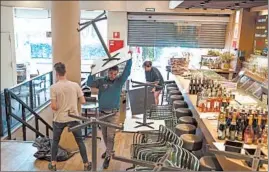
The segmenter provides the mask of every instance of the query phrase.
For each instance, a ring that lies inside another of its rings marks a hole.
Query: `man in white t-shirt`
[[[63,63],[59,62],[54,65],[54,70],[55,68],[56,74],[57,82],[51,86],[50,91],[51,103],[51,107],[54,113],[53,126],[53,138],[51,152],[51,161],[48,166],[49,170],[56,171],[56,167],[57,157],[58,146],[62,132],[65,127],[73,127],[81,123],[77,120],[68,116],[68,114],[79,115],[78,108],[78,100],[81,104],[85,104],[85,99],[82,91],[80,86],[76,83],[70,81],[66,79],[66,69]],[[77,130],[72,132],[79,147],[80,153],[83,160],[84,166],[84,171],[91,171],[91,164],[88,160],[85,144],[84,144],[81,130]]]

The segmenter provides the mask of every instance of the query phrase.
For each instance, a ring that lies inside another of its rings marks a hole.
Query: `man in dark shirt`
[[[163,78],[160,72],[157,68],[152,66],[152,62],[150,61],[145,61],[143,64],[143,66],[145,70],[146,81],[149,82],[154,82],[156,85],[163,86],[164,82]],[[159,103],[159,96],[162,89],[161,88],[157,88],[155,86],[152,90],[153,93],[154,91],[155,104],[158,105]]]
[[[116,112],[116,115],[105,120],[105,121],[110,123],[119,124],[120,122],[119,114],[120,102],[120,96],[122,89],[123,86],[129,76],[131,72],[132,63],[132,59],[131,59],[126,62],[126,64],[125,68],[123,72],[120,76],[118,76],[119,70],[118,66],[111,67],[108,71],[108,76],[107,76],[103,78],[98,78],[98,79],[91,75],[88,78],[87,84],[89,87],[96,88],[99,90],[98,94],[99,110],[101,114],[100,113],[101,116]],[[106,147],[106,152],[102,154],[102,158],[105,158],[103,165],[103,169],[107,169],[109,165],[111,156],[111,151],[113,150],[114,144],[114,139],[116,131],[116,129],[104,127],[102,127],[102,131],[103,137]]]

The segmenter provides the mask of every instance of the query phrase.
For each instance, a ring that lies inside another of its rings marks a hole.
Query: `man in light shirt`
[[[56,76],[57,82],[51,86],[50,91],[51,103],[51,107],[54,113],[53,126],[53,138],[51,152],[51,161],[48,166],[49,170],[56,171],[56,167],[57,157],[58,146],[62,132],[66,126],[70,128],[78,125],[81,123],[76,119],[72,118],[68,116],[68,114],[79,115],[78,108],[78,100],[81,104],[85,104],[85,99],[82,91],[80,87],[77,83],[70,81],[66,79],[66,69],[63,63],[59,62],[54,65],[54,68],[56,72]],[[81,130],[77,130],[72,132],[79,147],[80,153],[83,160],[84,166],[84,171],[91,171],[91,164],[88,160],[86,149],[85,145],[82,138],[82,134]]]

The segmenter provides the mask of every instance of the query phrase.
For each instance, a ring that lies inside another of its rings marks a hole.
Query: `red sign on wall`
[[[109,40],[109,52],[111,53],[116,51],[124,47],[124,41],[122,40]]]
[[[113,38],[120,38],[120,32],[113,32]]]

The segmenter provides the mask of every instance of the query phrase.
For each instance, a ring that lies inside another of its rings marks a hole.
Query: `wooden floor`
[[[33,142],[9,141],[1,141],[1,171],[48,171],[47,164],[48,166],[48,161],[38,160],[33,156],[37,149],[31,145]],[[130,146],[132,142],[132,133],[127,133],[117,132],[115,140],[115,145],[114,149],[116,155],[124,156],[125,157],[130,158]],[[68,160],[64,162],[59,162],[57,165],[57,169],[60,171],[83,171],[83,163],[80,154],[76,153],[73,157]],[[109,168],[105,171],[126,171],[124,170],[132,165],[118,161],[111,160]],[[103,159],[101,159],[101,154],[105,151],[105,147],[103,141],[98,140],[98,149],[97,153],[98,159],[98,165],[97,163],[98,170],[102,171],[102,167]],[[87,139],[85,142],[87,150],[89,160],[91,161],[91,139]],[[101,136],[101,132],[99,130],[98,136]]]

